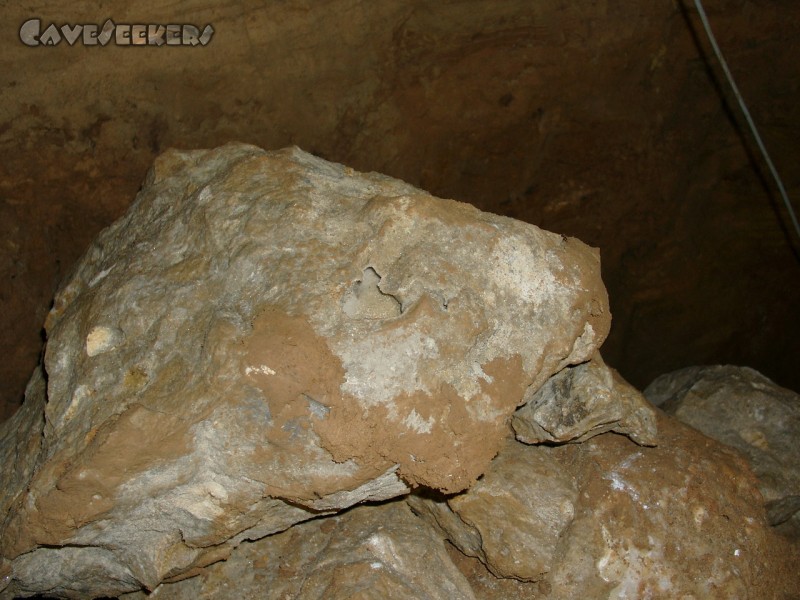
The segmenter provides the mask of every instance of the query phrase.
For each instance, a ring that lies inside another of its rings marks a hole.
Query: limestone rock
[[[800,510],[800,395],[779,386],[753,369],[726,365],[722,366],[692,367],[666,374],[653,381],[645,391],[646,397],[665,411],[709,436],[737,449],[745,455],[758,478],[771,523],[776,525],[788,520]]]
[[[207,567],[196,577],[175,583],[164,583],[148,595],[137,593],[123,596],[124,600],[142,600],[163,598],[182,600],[238,598],[244,600],[280,600],[295,598],[304,600],[387,599],[473,600],[475,596],[465,577],[454,565],[445,550],[445,541],[427,524],[413,515],[405,503],[395,502],[382,506],[360,506],[342,514],[300,524],[287,531],[238,547],[227,561]]]
[[[554,553],[561,537],[573,519],[577,500],[577,488],[572,474],[565,470],[554,456],[565,451],[561,449],[545,448],[533,451],[518,443],[509,441],[493,461],[490,470],[466,493],[455,496],[443,503],[413,495],[408,500],[414,510],[425,515],[443,529],[448,539],[466,555],[480,558],[496,576],[536,582],[553,568]]]
[[[625,382],[617,372],[606,366],[598,353],[592,360],[586,363],[565,369],[552,377],[540,389],[529,388],[526,394],[526,404],[515,413],[512,422],[518,440],[527,443],[582,441],[611,430],[626,435],[641,445],[655,445],[657,434],[655,412],[639,391]]]
[[[503,443],[511,413],[555,372],[590,359],[607,335],[610,317],[596,251],[579,242],[455,202],[437,199],[397,180],[374,174],[360,174],[293,149],[269,152],[240,143],[213,150],[165,153],[156,162],[129,212],[99,236],[60,288],[46,323],[46,399],[41,379],[33,381],[26,408],[1,428],[3,460],[16,468],[3,481],[1,504],[9,508],[0,528],[0,541],[8,586],[4,594],[38,592],[79,596],[151,588],[227,556],[238,544],[278,532],[298,522],[362,502],[389,499],[420,485],[452,493],[465,489],[481,475]]]
[[[768,527],[754,477],[743,460],[731,450],[666,416],[659,416],[659,447],[638,447],[619,435],[600,435],[584,443],[559,446],[524,446],[515,442],[503,450],[480,482],[464,493],[445,499],[410,497],[412,508],[467,554],[479,557],[495,575],[539,580],[535,598],[788,598],[800,583],[793,565],[799,555]]]

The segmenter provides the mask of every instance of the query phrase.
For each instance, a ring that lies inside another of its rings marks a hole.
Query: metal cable
[[[743,98],[737,86],[718,45],[703,7],[701,0],[695,0],[695,4],[708,38],[716,56],[735,95],[751,131],[774,179],[784,203],[785,204],[798,237],[800,237],[800,225],[781,179],[765,146]]]

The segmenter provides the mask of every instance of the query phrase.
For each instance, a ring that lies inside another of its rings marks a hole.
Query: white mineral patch
[[[174,504],[190,513],[198,519],[211,520],[224,513],[224,509],[219,506],[219,502],[227,500],[227,492],[218,484],[214,482],[207,482],[190,486],[183,490],[174,501]]]
[[[121,331],[118,329],[106,326],[95,326],[89,333],[86,338],[85,346],[87,355],[92,357],[115,349],[124,337]]]
[[[400,316],[401,310],[399,302],[391,296],[385,294],[380,290],[379,285],[381,278],[373,268],[369,267],[363,271],[362,279],[353,286],[344,297],[342,307],[344,312],[348,317],[356,319],[388,319]]]
[[[266,365],[262,364],[254,367],[252,366],[247,366],[245,369],[245,374],[249,376],[254,373],[268,375],[275,375],[276,373],[275,371]]]
[[[596,346],[597,344],[596,335],[594,330],[590,323],[585,323],[583,332],[574,342],[571,356],[589,356]]]
[[[388,566],[395,566],[402,564],[401,555],[398,551],[392,539],[386,535],[375,533],[367,541],[367,548],[384,564]]]
[[[492,264],[490,271],[496,284],[502,289],[506,290],[513,296],[538,305],[559,293],[558,285],[552,272],[542,266],[542,262],[533,252],[530,246],[525,240],[517,239],[512,235],[499,241],[491,257]]]
[[[613,490],[626,492],[631,498],[631,499],[638,503],[640,500],[640,494],[633,488],[631,484],[621,477],[623,476],[613,470],[611,473],[603,475],[603,478],[612,482],[611,486]]]
[[[669,591],[672,587],[669,569],[663,567],[663,544],[657,542],[650,548],[645,550],[633,545],[624,546],[616,541],[613,548],[609,548],[607,553],[598,563],[599,574],[605,581],[616,584],[607,597],[619,600],[632,600],[644,597],[653,597],[654,587],[661,594]]]
[[[89,283],[89,287],[93,287],[102,280],[110,273],[113,268],[113,264],[112,267],[103,270],[94,277]]]
[[[70,420],[75,414],[78,409],[82,404],[84,400],[92,395],[90,388],[87,386],[82,384],[75,389],[70,402],[63,416],[63,420],[66,421]]]
[[[342,393],[351,395],[361,400],[368,406],[380,403],[388,403],[400,394],[421,391],[428,392],[421,383],[417,375],[421,371],[420,364],[437,358],[439,354],[437,345],[434,339],[417,331],[395,330],[378,337],[376,336],[354,341],[346,345],[342,344],[338,352],[346,372],[345,382],[341,386]]]
[[[472,363],[472,371],[474,375],[478,378],[482,379],[490,384],[494,382],[494,378],[487,374],[483,371],[482,366],[476,363]]]
[[[419,433],[430,433],[435,422],[432,416],[427,419],[422,418],[416,410],[414,408],[406,417],[403,422],[407,427]]]

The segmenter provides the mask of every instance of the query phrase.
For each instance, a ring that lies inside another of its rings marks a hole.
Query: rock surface
[[[659,446],[654,448],[635,447],[618,435],[597,436],[584,444],[569,447],[572,463],[561,462],[577,479],[579,492],[575,515],[556,552],[555,566],[547,579],[555,598],[789,598],[798,588],[800,581],[794,565],[798,554],[768,528],[754,477],[744,461],[729,449],[666,417],[658,418]]]
[[[281,531],[298,522],[362,502],[386,500],[421,485],[451,493],[465,489],[483,473],[508,436],[508,420],[530,389],[537,389],[554,373],[592,357],[608,332],[610,317],[596,251],[579,242],[455,202],[437,199],[399,181],[375,174],[364,175],[293,149],[269,153],[252,146],[233,144],[215,150],[165,153],[156,162],[129,213],[101,234],[60,289],[47,320],[46,391],[40,374],[33,378],[25,408],[3,426],[0,459],[15,466],[1,474],[2,504],[8,508],[0,533],[8,594],[40,592],[80,596],[149,589],[227,556],[236,545]]]
[[[657,434],[654,414],[641,393],[621,378],[614,370],[607,367],[598,353],[592,360],[574,367],[564,369],[549,379],[546,384],[537,390],[529,388],[525,404],[514,415],[512,424],[518,440],[530,444],[573,441],[580,442],[605,432],[610,431],[626,435],[638,443],[644,445],[655,445]]]
[[[777,385],[753,369],[726,365],[701,367],[692,367],[666,374],[654,380],[645,391],[646,397],[665,411],[709,436],[741,451],[747,458],[759,481],[759,487],[766,503],[770,522],[775,526],[790,519],[800,511],[800,395]]]
[[[575,515],[578,490],[573,474],[565,470],[555,457],[570,451],[564,448],[530,448],[510,440],[493,461],[490,470],[467,492],[443,502],[414,495],[408,499],[413,509],[441,527],[447,538],[466,555],[480,558],[495,576],[535,582],[553,569],[555,549]]]
[[[237,548],[227,562],[209,566],[197,578],[159,585],[150,598],[222,600],[234,594],[241,598],[472,598],[489,600],[526,599],[752,598],[779,599],[795,598],[800,580],[795,568],[799,555],[767,525],[753,474],[737,453],[663,414],[659,418],[660,444],[657,448],[638,447],[619,435],[600,435],[585,443],[560,446],[526,446],[510,440],[479,482],[466,492],[446,498],[411,496],[407,500],[420,517],[416,522],[400,499],[383,506],[361,506],[345,513],[297,525],[290,530]],[[453,547],[443,553],[444,539],[484,562],[469,558]],[[137,593],[124,600],[144,600],[147,596]]]
[[[638,447],[615,435],[601,435],[583,444],[555,447],[508,444],[482,480],[465,493],[443,501],[415,498],[409,500],[416,511],[441,528],[443,535],[468,555],[479,557],[495,575],[541,581],[552,598],[681,598],[783,597],[798,581],[797,576],[784,569],[790,564],[780,553],[781,543],[766,524],[753,476],[742,459],[727,448],[666,417],[659,417],[659,447]],[[781,573],[775,580],[767,580],[769,574]]]
[[[172,584],[163,584],[150,594],[136,593],[123,596],[125,600],[170,599],[229,598],[282,600],[292,598],[307,600],[384,599],[474,600],[475,596],[466,578],[455,566],[446,551],[446,543],[433,528],[414,516],[406,504],[401,501],[381,506],[361,506],[331,518],[318,519],[298,525],[285,532],[239,546],[228,560],[203,570],[199,576]]]

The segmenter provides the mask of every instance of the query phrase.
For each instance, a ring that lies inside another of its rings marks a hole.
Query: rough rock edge
[[[638,444],[644,446],[655,446],[657,442],[657,423],[654,410],[641,393],[625,381],[615,370],[608,367],[598,352],[590,361],[573,367],[568,367],[553,376],[538,390],[530,390],[526,395],[526,403],[513,415],[512,424],[517,440],[529,444],[549,443],[582,442],[602,433],[610,431],[627,436]]]

